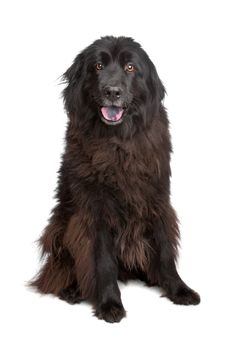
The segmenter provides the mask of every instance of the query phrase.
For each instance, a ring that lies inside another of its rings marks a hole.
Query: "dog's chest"
[[[86,157],[86,161],[82,163],[82,173],[85,177],[85,181],[92,184],[91,188],[96,190],[98,199],[98,192],[102,201],[98,201],[101,205],[102,215],[107,224],[111,227],[116,234],[115,239],[116,248],[118,257],[130,268],[139,267],[142,269],[146,266],[150,248],[147,237],[148,228],[148,224],[155,213],[154,199],[156,198],[156,181],[160,176],[160,159],[156,150],[152,147],[138,147],[142,145],[131,143],[122,144],[117,142],[113,142],[108,145],[100,143],[94,147],[88,149],[89,158]]]
[[[94,151],[91,161],[92,170],[95,174],[95,183],[99,185],[99,187],[104,189],[106,200],[110,198],[114,198],[114,205],[122,209],[125,213],[132,212],[138,217],[143,218],[147,218],[153,208],[151,204],[156,196],[156,184],[160,176],[160,160],[157,152],[152,147],[142,148],[132,142],[129,144],[125,143],[125,144],[114,143],[109,145],[109,147],[100,147],[96,153]]]
[[[112,188],[116,188],[125,192],[135,191],[141,187],[148,186],[151,178],[160,177],[160,164],[159,155],[152,146],[143,149],[142,145],[131,142],[125,143],[126,144],[114,142],[107,145],[101,145],[93,154],[91,160],[91,166],[96,175],[96,179],[98,183],[102,183]]]

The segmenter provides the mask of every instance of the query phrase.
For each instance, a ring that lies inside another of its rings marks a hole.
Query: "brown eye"
[[[103,69],[103,65],[101,63],[97,63],[95,66],[96,70],[102,70]]]
[[[134,72],[135,70],[135,68],[133,64],[129,63],[125,66],[125,71],[130,72]]]

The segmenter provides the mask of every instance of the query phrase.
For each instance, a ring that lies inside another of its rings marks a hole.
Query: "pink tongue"
[[[101,110],[102,114],[104,118],[105,119],[109,121],[119,121],[121,118],[123,113],[123,109],[119,107],[102,107]]]

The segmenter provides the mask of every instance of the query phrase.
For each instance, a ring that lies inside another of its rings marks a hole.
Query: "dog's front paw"
[[[126,316],[126,313],[122,304],[120,304],[110,301],[108,301],[98,306],[95,312],[95,315],[100,319],[102,319],[109,323],[120,322],[122,318]]]
[[[70,304],[74,304],[79,303],[84,300],[81,296],[80,290],[79,289],[76,283],[73,283],[73,284],[62,290],[61,291],[58,296],[59,296],[60,299],[65,301]]]

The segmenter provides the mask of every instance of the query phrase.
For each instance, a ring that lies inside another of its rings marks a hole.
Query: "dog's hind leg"
[[[75,279],[73,271],[74,262],[68,250],[63,246],[63,237],[67,226],[68,218],[64,217],[64,212],[59,205],[54,209],[48,225],[45,229],[39,241],[40,246],[42,250],[43,264],[39,272],[32,281],[29,282],[29,286],[35,287],[40,292],[45,294],[50,293],[57,295],[64,289],[73,283]]]
[[[177,271],[175,262],[177,253],[177,248],[179,233],[176,215],[172,207],[168,205],[165,211],[158,220],[154,222],[154,233],[151,245],[154,250],[153,254],[151,256],[148,272],[148,279],[152,282],[158,282],[159,286],[165,291],[165,295],[176,304],[190,305],[190,303],[194,305],[200,303],[200,296],[183,282]]]
[[[71,258],[67,259],[62,259],[58,260],[57,258],[52,255],[48,255],[45,262],[36,277],[28,284],[32,287],[36,288],[40,293],[49,294],[53,294],[59,296],[61,291],[69,286],[74,283],[75,279],[72,271],[73,269]]]

